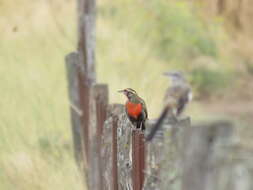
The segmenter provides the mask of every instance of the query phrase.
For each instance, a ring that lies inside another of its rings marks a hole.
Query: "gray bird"
[[[167,116],[177,118],[183,111],[188,102],[192,99],[192,94],[190,85],[188,83],[182,73],[177,71],[172,71],[174,72],[165,72],[164,75],[170,78],[172,83],[171,82],[171,86],[167,89],[164,99],[164,102],[165,106],[159,118],[154,126],[151,130],[149,134],[146,139],[146,141],[151,141],[154,136],[160,127],[161,127],[164,120]]]

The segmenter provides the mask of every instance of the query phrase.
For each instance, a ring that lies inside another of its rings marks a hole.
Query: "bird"
[[[167,89],[165,94],[164,101],[165,106],[160,116],[148,135],[147,134],[146,141],[151,141],[160,127],[161,127],[164,120],[167,116],[177,119],[184,110],[187,104],[191,101],[192,97],[192,92],[190,84],[188,83],[183,74],[179,71],[173,71],[169,72],[165,72],[164,75],[170,78],[171,82],[171,86]]]
[[[147,108],[145,102],[142,98],[138,96],[137,92],[131,88],[125,88],[127,89],[120,90],[117,92],[123,93],[127,98],[127,100],[125,104],[125,110],[128,117],[131,122],[136,128],[137,129],[141,129],[139,130],[143,131],[146,129],[145,122],[147,120],[148,116]]]

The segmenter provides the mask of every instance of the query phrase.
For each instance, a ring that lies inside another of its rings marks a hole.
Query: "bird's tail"
[[[160,128],[162,124],[164,119],[165,119],[167,114],[170,109],[170,106],[166,106],[163,111],[161,115],[158,120],[154,126],[151,130],[147,137],[146,136],[146,141],[151,141],[156,133]]]
[[[144,131],[145,131],[146,127],[145,125],[145,121],[143,121],[141,125],[141,130]]]

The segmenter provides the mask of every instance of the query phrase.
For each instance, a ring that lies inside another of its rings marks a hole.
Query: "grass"
[[[0,48],[1,54],[0,58],[1,64],[0,73],[1,97],[0,102],[1,108],[0,113],[0,146],[1,150],[0,157],[0,189],[10,190],[13,189],[29,190],[38,189],[83,189],[82,179],[75,165],[74,159],[72,155],[72,143],[70,127],[66,80],[64,62],[64,55],[73,50],[75,42],[74,38],[75,30],[74,17],[74,3],[68,3],[71,9],[60,10],[60,14],[64,13],[71,16],[64,19],[68,26],[65,31],[72,41],[70,41],[58,30],[50,13],[50,7],[46,2],[38,1],[30,4],[21,0],[17,2],[18,7],[8,1],[4,1],[1,7],[1,13],[0,28],[4,30],[1,36],[1,43]],[[15,14],[14,8],[16,8],[20,15]]]
[[[75,165],[73,155],[67,92],[66,73],[64,63],[65,55],[76,49],[75,5],[73,1],[66,0],[46,1],[40,0],[31,2],[23,0],[12,1],[4,0],[0,2],[0,53],[0,84],[1,88],[0,113],[0,189],[8,190],[17,189],[26,190],[83,189],[82,179]],[[164,8],[161,12],[154,12],[165,18],[162,22],[154,22],[144,9],[138,12],[143,4],[142,0],[135,3],[131,0],[121,0],[112,4],[109,0],[98,1],[97,38],[97,49],[96,64],[98,82],[108,83],[110,90],[110,102],[124,102],[125,98],[117,93],[117,90],[128,87],[132,87],[146,100],[149,111],[150,118],[156,117],[160,111],[164,92],[169,83],[161,74],[164,70],[175,69],[184,69],[189,72],[197,51],[198,57],[202,54],[215,57],[215,61],[226,60],[225,56],[216,54],[220,52],[219,45],[204,28],[196,16],[192,15],[191,7],[184,3],[170,4],[169,10],[178,10],[170,12],[173,17],[166,20],[168,11]],[[193,116],[200,117],[198,105],[193,105],[190,111]],[[179,27],[167,34],[166,22],[173,28],[180,23]],[[187,30],[198,30],[193,37],[188,41],[189,36]],[[192,58],[191,49],[192,45],[197,49]],[[185,26],[183,22],[192,22],[196,23],[192,27],[189,23]],[[151,28],[159,29],[163,36],[156,30],[149,32]],[[226,68],[222,62],[218,67]],[[167,42],[172,39],[172,45]],[[168,39],[164,45],[164,38]],[[182,55],[187,50],[186,56]],[[207,36],[208,40],[202,40]],[[156,4],[158,8],[162,5]],[[145,37],[144,34],[152,38]]]

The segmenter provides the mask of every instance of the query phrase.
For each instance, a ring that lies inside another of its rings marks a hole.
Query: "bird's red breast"
[[[126,107],[128,115],[135,118],[136,120],[141,113],[142,111],[142,105],[139,103],[135,104],[137,103],[133,103],[129,101],[126,103]]]

